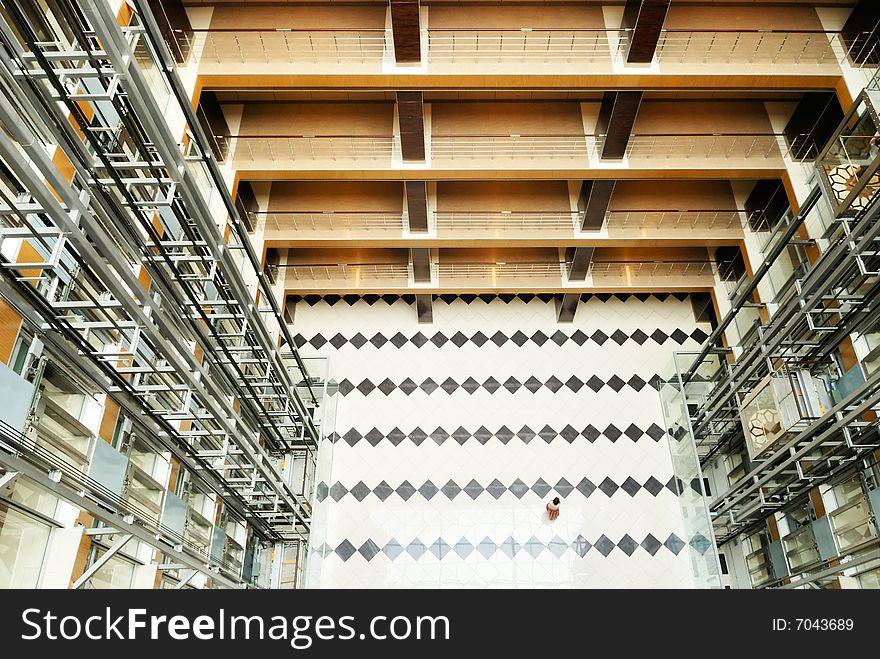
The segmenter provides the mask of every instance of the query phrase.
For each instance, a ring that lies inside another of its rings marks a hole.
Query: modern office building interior
[[[868,0],[8,0],[0,12],[0,588],[277,589],[324,588],[563,588],[872,589],[880,586],[880,2]],[[545,507],[559,497],[557,520]]]

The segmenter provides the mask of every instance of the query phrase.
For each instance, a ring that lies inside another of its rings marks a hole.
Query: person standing
[[[546,508],[547,512],[551,521],[555,520],[559,514],[559,509],[560,499],[556,496],[551,502],[547,503]]]

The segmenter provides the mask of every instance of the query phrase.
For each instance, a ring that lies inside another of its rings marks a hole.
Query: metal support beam
[[[421,60],[420,14],[419,0],[390,0],[391,17],[395,57],[397,64],[418,64]]]
[[[401,148],[401,157],[404,162],[425,162],[425,135],[423,95],[422,91],[397,91],[397,106]]]
[[[561,299],[557,297],[555,300],[557,322],[562,323],[568,323],[573,321],[576,313],[579,302],[581,297],[579,293],[565,293]]]
[[[427,186],[425,181],[405,181],[406,208],[409,228],[409,232],[428,233]]]
[[[184,588],[192,579],[196,574],[196,570],[189,570],[185,578],[183,578],[175,585],[174,590],[179,590]]]
[[[603,136],[601,154],[601,159],[614,159],[619,160],[625,157],[628,143],[640,105],[643,93],[639,91],[619,91],[617,92],[605,92],[600,107],[596,130],[597,134]]]
[[[416,305],[418,321],[421,324],[429,324],[433,322],[433,296],[430,294],[416,294]]]
[[[626,54],[626,63],[635,63],[648,64],[652,61],[670,2],[670,0],[627,0],[624,10],[622,25],[622,29],[628,31],[628,40]]]
[[[579,220],[582,231],[590,231],[601,230],[604,225],[606,216],[616,183],[612,178],[607,180],[590,180],[582,182],[578,200],[578,208]]]
[[[80,588],[84,584],[91,579],[94,574],[102,567],[118,552],[133,538],[132,534],[126,534],[118,540],[84,571],[80,578],[70,587],[75,590]]]
[[[19,476],[19,472],[13,471],[8,471],[1,476],[0,477],[0,494],[6,490],[10,490]]]
[[[587,275],[596,249],[592,247],[577,247],[575,248],[569,248],[570,252],[570,258],[566,258],[568,265],[568,277],[569,281],[585,281]]]
[[[415,283],[431,283],[431,273],[430,248],[413,248],[410,250],[412,266],[413,274],[413,279]]]

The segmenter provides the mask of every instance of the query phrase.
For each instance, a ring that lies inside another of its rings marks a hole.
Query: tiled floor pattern
[[[572,324],[557,325],[553,300],[530,296],[448,298],[435,300],[433,325],[419,325],[409,300],[395,297],[311,299],[298,302],[293,331],[304,355],[319,354],[331,357],[331,370],[340,385],[332,461],[320,470],[307,584],[312,587],[690,587],[693,581],[655,382],[676,350],[695,349],[711,328],[695,322],[688,298],[641,296],[586,296]],[[543,506],[554,495],[563,499],[559,518],[550,523]]]

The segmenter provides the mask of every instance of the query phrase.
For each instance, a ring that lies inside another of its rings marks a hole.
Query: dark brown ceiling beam
[[[427,190],[426,181],[404,181],[409,230],[411,232],[424,233],[428,233]]]
[[[568,323],[573,321],[577,310],[581,295],[580,293],[565,293],[561,298],[557,297],[555,302],[557,318],[557,322],[564,323]]]
[[[392,27],[395,57],[398,64],[415,64],[420,63],[421,57],[420,27],[420,13],[419,0],[390,0]]]
[[[413,248],[410,250],[413,273],[413,279],[415,283],[431,283],[431,277],[430,248]]]
[[[624,11],[621,28],[630,31],[626,57],[627,63],[648,63],[652,61],[669,6],[671,0],[627,0]]]
[[[640,105],[643,92],[639,91],[618,91],[616,92],[605,92],[600,108],[596,131],[600,135],[605,136],[602,146],[601,159],[621,159],[625,156],[627,146]]]
[[[397,104],[400,135],[402,161],[407,162],[425,162],[425,135],[423,95],[422,91],[397,91]]]
[[[593,231],[602,229],[616,182],[613,178],[605,180],[588,180],[582,182],[578,200],[579,219],[582,231]]]
[[[585,281],[588,272],[592,261],[595,250],[593,247],[576,247],[569,249],[570,254],[567,255],[568,267],[568,277],[569,281]]]
[[[416,294],[416,306],[418,321],[421,324],[432,323],[433,319],[433,295],[429,294]]]

